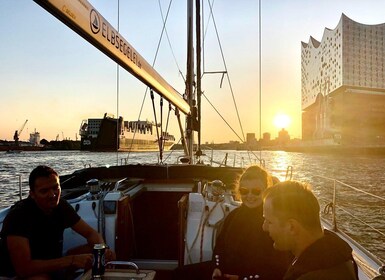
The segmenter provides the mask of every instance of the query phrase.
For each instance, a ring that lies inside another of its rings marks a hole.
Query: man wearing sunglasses
[[[284,273],[290,262],[291,256],[288,254],[273,250],[273,240],[262,230],[263,220],[262,192],[272,185],[272,180],[266,171],[257,166],[251,166],[243,173],[238,182],[236,191],[239,195],[242,202],[241,206],[230,213],[225,220],[221,231],[217,239],[213,255],[216,267],[213,272],[212,279],[256,279],[271,280],[282,279]]]

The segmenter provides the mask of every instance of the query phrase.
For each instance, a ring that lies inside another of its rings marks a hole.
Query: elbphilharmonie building
[[[340,21],[335,29],[325,28],[322,40],[318,41],[311,37],[307,43],[302,42],[301,53],[302,127],[302,136],[304,140],[328,140],[336,143],[357,144],[385,144],[385,23],[373,25],[367,25],[356,22],[342,14]]]

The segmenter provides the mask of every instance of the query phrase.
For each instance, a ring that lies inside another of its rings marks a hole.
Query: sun
[[[282,129],[282,128],[286,128],[290,125],[291,121],[290,117],[288,115],[284,114],[277,114],[274,118],[274,124],[277,128]]]

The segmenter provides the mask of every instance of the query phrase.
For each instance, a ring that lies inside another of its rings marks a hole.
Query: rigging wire
[[[159,7],[161,16],[162,17],[162,21],[164,25],[164,29],[169,46],[177,68],[179,73],[184,81],[185,83],[186,81],[183,73],[181,70],[175,55],[167,30],[166,25],[166,23],[169,13],[172,2],[172,0],[170,0],[169,5],[167,11],[166,19],[164,19],[164,17],[162,7],[160,0],[158,0]]]
[[[262,136],[261,132],[262,128],[262,108],[261,104],[262,100],[262,85],[261,87],[262,81],[262,62],[261,58],[262,50],[262,46],[261,42],[262,38],[261,39],[262,28],[261,23],[262,25],[261,14],[261,0],[259,0],[259,35],[258,33],[259,39],[259,48],[258,46],[259,54],[259,138],[260,140]],[[258,158],[262,158],[262,149],[260,149],[260,157]]]
[[[227,65],[224,56],[223,51],[219,37],[213,12],[214,0],[210,4],[210,0],[207,1],[210,7],[210,11],[207,22],[209,23],[212,18],[213,24],[215,28],[219,46],[220,47],[223,63],[224,63],[225,71],[211,71],[209,72],[205,70],[205,47],[202,48],[203,58],[203,75],[208,74],[222,74],[220,83],[220,87],[222,88],[223,80],[225,75],[226,75],[232,96],[237,115],[243,138],[243,140],[235,131],[224,119],[219,113],[217,109],[215,109],[212,103],[208,99],[206,95],[205,97],[206,99],[214,109],[217,113],[225,122],[234,133],[241,141],[243,143],[247,142],[245,140],[244,132],[241,120],[239,115],[239,111],[236,104],[234,92],[232,86],[231,80],[227,70]],[[251,163],[250,153],[260,161],[261,153],[259,157],[252,151],[248,150],[248,156]],[[208,30],[208,25],[207,23],[205,30],[203,38],[203,46],[205,41]],[[204,13],[203,8],[201,13]]]
[[[216,112],[226,124],[229,127],[242,143],[246,143],[245,142],[237,133],[225,119],[220,113],[216,107],[215,107],[204,93],[205,92],[202,92],[202,96],[204,96],[206,100]],[[249,154],[251,153],[254,157],[256,157],[261,163],[261,157],[259,157],[252,151],[248,151]],[[249,155],[249,159],[251,163],[251,160],[250,155]]]
[[[196,127],[198,134],[198,139],[197,150],[195,154],[198,159],[198,163],[200,163],[200,156],[202,155],[201,148],[201,97],[202,93],[201,86],[201,76],[202,78],[201,71],[201,29],[201,0],[196,0],[196,57],[196,74],[198,78],[196,80],[196,86],[197,116],[193,114],[193,118],[198,118],[198,127]]]
[[[245,142],[244,141],[238,134],[231,126],[223,116],[218,110],[212,103],[204,93],[205,92],[202,92],[202,96],[204,96],[207,101],[216,112],[222,119],[226,124],[233,132],[238,138],[241,142]]]
[[[172,107],[170,102],[169,104],[169,108],[167,118],[165,130],[166,133],[168,130],[169,121],[170,117],[170,114],[172,110]],[[165,147],[165,144],[168,137],[168,136],[167,134],[167,138],[166,135],[163,137],[163,141],[162,146]]]
[[[166,25],[168,18],[172,1],[173,0],[170,0],[165,18],[164,18],[161,6],[160,0],[158,0],[159,8],[160,8],[163,25],[162,29],[158,43],[154,58],[152,63],[152,67],[154,67],[157,59],[160,48],[161,43],[163,38],[163,34],[165,33],[168,39],[168,35],[166,28]],[[140,110],[138,116],[138,121],[140,121],[140,119],[143,109],[146,98],[148,93],[149,87],[146,87],[145,93],[142,102]],[[133,144],[133,140],[135,139],[136,131],[135,129],[134,133],[126,160],[128,160],[130,155],[130,151]],[[171,49],[172,53],[174,57],[174,59],[178,68],[179,73],[182,73],[180,69],[175,57],[173,50]],[[157,128],[157,124],[155,121],[155,125]],[[183,74],[182,74],[182,78],[183,78]],[[156,116],[154,116],[155,118],[156,120]],[[159,137],[158,140],[159,142]]]
[[[236,110],[237,117],[242,133],[242,137],[238,135],[238,134],[223,117],[219,112],[202,92],[203,95],[209,103],[228,126],[240,140],[244,143],[245,141],[245,137],[243,128],[239,113],[238,107],[235,98],[234,89],[233,91],[232,85],[229,74],[228,74],[226,61],[224,57],[223,49],[221,43],[219,39],[219,35],[214,16],[213,12],[213,8],[214,0],[212,2],[208,1],[210,8],[209,20],[212,18],[215,29],[222,58],[224,65],[225,71],[211,73],[222,73],[222,77],[221,84],[225,74],[229,85],[234,105]],[[166,34],[167,39],[177,68],[183,79],[185,81],[184,77],[177,61],[172,47],[170,41],[166,27],[167,20],[169,15],[172,0],[170,0],[167,11],[166,17],[164,17],[162,8],[160,0],[158,0],[159,7],[163,23],[163,26],[156,52],[153,62],[152,66],[154,66],[159,52],[161,42],[164,34]],[[140,120],[140,117],[143,110],[144,104],[149,89],[147,86],[139,114],[138,121]],[[204,71],[202,76],[209,73]],[[207,31],[207,27],[204,36],[205,38]],[[136,131],[135,130],[133,138],[134,140]],[[130,152],[128,153],[127,158],[128,160]],[[202,49],[203,53],[204,53],[204,48]],[[133,141],[130,145],[132,146]]]
[[[219,39],[219,35],[213,11],[212,3],[208,0],[208,2],[210,9],[210,13],[213,23],[217,38],[219,47],[223,62],[227,79],[232,97],[234,106],[235,107],[238,121],[242,134],[243,139],[241,139],[244,143],[245,141],[245,136],[242,124],[239,113],[238,107],[236,102],[234,93],[231,81],[228,72],[226,61],[225,59],[223,50],[222,45]]]
[[[163,136],[163,98],[161,95],[160,102],[160,137],[158,137],[159,147],[160,159],[162,163],[163,157],[163,140],[162,142]]]
[[[142,103],[139,111],[138,121],[139,123],[140,119],[143,109],[145,100],[146,100],[146,98],[148,91],[148,86],[145,91],[145,93],[143,97]],[[134,132],[130,146],[127,156],[126,161],[129,159],[129,156],[131,152],[130,152],[133,145],[134,140],[137,132],[137,129],[134,129]]]
[[[119,71],[120,67],[118,63],[117,62],[116,83],[116,88],[117,94],[116,111],[117,115],[116,122],[116,157],[117,165],[119,165],[119,157],[118,153],[119,147],[119,134],[120,136],[119,127],[119,92],[120,86],[119,88],[120,82],[120,73]],[[118,10],[117,15],[117,30],[119,33],[120,25],[120,0],[118,0],[117,3],[118,4],[117,9]]]
[[[155,121],[157,137],[157,140],[160,152],[160,160],[162,161],[161,145],[160,141],[159,132],[157,121],[155,105],[154,100],[154,94],[152,88],[150,91],[150,94],[152,102],[153,110]]]
[[[166,158],[165,158],[164,162],[167,162],[170,157],[171,159],[171,157],[173,154],[175,150],[173,148],[170,153],[168,153]],[[181,142],[182,138],[183,137],[179,138],[178,142],[175,144],[177,145]]]
[[[234,105],[236,110],[238,120],[240,128],[242,133],[243,139],[237,134],[234,130],[224,119],[219,113],[217,109],[215,109],[211,102],[208,99],[206,95],[205,97],[206,99],[218,114],[225,122],[234,133],[241,141],[243,143],[245,143],[245,136],[242,123],[239,115],[239,111],[237,105],[229,73],[228,73],[226,61],[224,57],[223,51],[221,43],[219,39],[219,35],[214,16],[213,10],[214,2],[216,0],[208,0],[209,8],[210,6],[210,11],[207,22],[208,22],[212,19],[221,53],[223,62],[224,63],[225,71],[211,71],[209,72],[205,70],[205,63],[203,62],[203,75],[208,74],[222,74],[220,85],[222,87],[224,76],[226,75],[232,96]],[[249,159],[251,161],[250,157],[250,153],[252,154],[261,162],[262,156],[260,152],[259,158],[253,151],[248,151]],[[203,38],[203,44],[204,46],[205,39],[208,29],[208,25],[207,23],[205,30]],[[205,56],[205,49],[203,46],[203,60],[204,62]],[[261,114],[260,112],[260,135],[261,133]],[[261,19],[261,16],[258,17]],[[259,111],[261,112],[261,108]],[[258,25],[261,26],[261,24]],[[258,33],[261,34],[261,32]]]

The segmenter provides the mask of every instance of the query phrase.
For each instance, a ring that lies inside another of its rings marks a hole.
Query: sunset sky
[[[126,120],[138,119],[146,87],[123,69],[119,69],[119,82],[117,87],[117,66],[114,62],[34,2],[30,0],[0,0],[0,140],[12,140],[14,133],[28,118],[28,122],[20,138],[25,141],[35,129],[47,140],[54,140],[57,135],[74,140],[83,119],[100,118],[106,113],[122,115]],[[253,132],[258,138],[260,133],[269,132],[274,139],[284,123],[292,138],[301,138],[301,41],[308,42],[310,36],[320,41],[325,27],[335,29],[343,13],[355,21],[366,24],[376,24],[385,23],[385,1],[371,0],[266,0],[262,1],[262,104],[261,121],[259,111],[258,0],[215,0],[214,5],[214,19],[244,133]],[[132,1],[120,0],[119,33],[152,65],[162,29],[162,21],[157,0]],[[176,61],[171,53],[167,37],[163,38],[154,68],[180,93],[184,93],[184,81],[179,71],[186,74],[186,0],[173,0],[166,28]],[[241,138],[242,133],[239,125],[227,79],[218,75],[206,75],[203,80],[202,88],[205,95]],[[202,103],[202,141],[219,143],[238,139],[203,96]],[[212,20],[208,22],[209,10],[206,3],[204,12],[206,36],[205,41],[205,71],[223,71],[224,67]],[[91,4],[118,30],[118,0],[89,0]],[[147,93],[140,119],[154,120],[150,97]],[[172,111],[169,129],[179,140],[177,122]],[[169,1],[161,0],[162,10],[166,13]],[[162,119],[166,122],[168,106],[166,101]],[[159,97],[155,98],[159,120]]]

